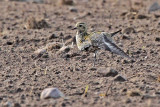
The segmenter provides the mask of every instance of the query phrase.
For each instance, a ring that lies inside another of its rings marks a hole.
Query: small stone
[[[50,35],[49,37],[50,41],[52,39],[59,38],[54,34]]]
[[[67,53],[68,54],[62,54],[61,57],[66,59],[71,58],[71,55]]]
[[[40,96],[41,99],[53,98],[57,98],[64,97],[64,94],[57,88],[47,88],[43,90],[41,94],[41,98]]]
[[[110,77],[114,77],[119,73],[115,70],[110,68],[101,67],[103,68],[99,68],[97,73],[103,76],[107,77],[112,76]]]
[[[18,103],[15,103],[13,107],[20,107],[22,106]]]
[[[134,91],[136,90],[132,91],[128,91],[127,94],[128,96],[132,96],[132,97],[136,96],[140,96],[141,95],[139,91]]]
[[[148,16],[139,14],[138,16],[137,14],[137,19],[148,19],[149,17]]]
[[[121,16],[125,16],[127,13],[128,12],[123,12],[122,11]]]
[[[125,103],[131,103],[131,99],[129,98],[127,99],[126,99]]]
[[[7,44],[8,45],[12,45],[13,43],[14,42],[7,41],[6,45]]]
[[[74,5],[74,1],[72,0],[58,0],[58,5]]]
[[[2,107],[12,107],[13,106],[11,102],[8,101],[3,104],[2,103]]]
[[[58,50],[60,51],[58,52],[63,52],[68,53],[70,51],[70,47],[68,46],[64,46]]]
[[[71,7],[68,9],[72,12],[77,12],[77,9],[75,7]]]
[[[128,64],[130,62],[127,60],[123,60],[123,64]]]
[[[36,54],[41,55],[43,55],[46,51],[47,53],[47,49],[46,48],[43,48],[39,49],[33,52]]]
[[[96,71],[98,69],[93,67],[89,69],[92,71]]]
[[[122,38],[123,39],[128,40],[131,39],[127,36],[123,35]]]
[[[42,55],[42,58],[49,58],[49,57],[48,53],[46,53]]]
[[[141,99],[144,100],[154,98],[157,96],[154,96],[146,94],[144,95],[143,95]]]
[[[59,36],[64,37],[64,34],[61,32]]]
[[[157,95],[160,95],[160,91],[158,91],[154,93]]]
[[[123,82],[127,80],[126,78],[120,75],[119,75],[115,77],[114,81],[116,81]]]
[[[156,37],[155,40],[155,41],[160,42],[160,37]]]
[[[53,43],[48,43],[45,48],[45,49],[49,50],[49,51],[54,49],[57,50],[61,48],[62,44],[58,42],[51,42]]]
[[[149,13],[153,11],[159,10],[160,8],[159,4],[156,2],[155,2],[149,7],[148,12]]]
[[[49,28],[50,26],[49,25],[44,19],[38,20],[34,17],[29,17],[26,22],[24,26],[26,27],[24,28],[31,29],[36,29]]]
[[[67,40],[72,38],[72,36],[70,35],[66,36],[62,39]]]
[[[128,27],[122,31],[124,32],[122,33],[130,34],[131,33],[135,33],[136,32],[134,28],[132,27]]]
[[[20,88],[19,87],[16,91],[18,94],[18,92],[22,92],[24,90]]]

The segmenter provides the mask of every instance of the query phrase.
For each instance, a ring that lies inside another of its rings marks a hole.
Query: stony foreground
[[[16,107],[52,107],[69,106],[77,107],[81,106],[90,107],[94,106],[99,107],[105,106],[112,107],[158,107],[160,104],[160,28],[160,10],[148,13],[148,8],[153,4],[153,0],[145,0],[141,1],[135,0],[131,3],[125,0],[98,0],[75,0],[74,4],[57,3],[51,2],[48,0],[43,3],[38,3],[10,1],[5,1],[1,0],[0,3],[0,105],[7,107],[15,106]],[[87,22],[90,32],[95,30],[100,31],[113,32],[122,29],[122,33],[114,37],[116,44],[131,56],[134,57],[135,61],[131,61],[127,59],[114,55],[109,52],[101,51],[99,54],[99,60],[94,68],[93,63],[93,54],[91,53],[80,52],[75,45],[71,46],[72,42],[76,32],[71,30],[77,22]],[[40,99],[40,95],[43,90],[50,87],[57,87],[65,96],[64,98],[52,99]],[[50,43],[54,43],[51,47],[47,47],[43,55],[37,55],[36,50],[49,45]],[[67,45],[72,47],[59,51],[64,43],[66,47]]]

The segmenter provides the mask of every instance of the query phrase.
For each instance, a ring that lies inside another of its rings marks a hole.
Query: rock
[[[149,7],[148,12],[149,13],[153,11],[159,10],[160,8],[159,4],[156,2],[155,2]]]
[[[10,41],[6,41],[8,42],[5,44],[10,45],[12,45],[14,43]]]
[[[155,41],[160,42],[160,37],[156,37],[155,40]]]
[[[120,75],[119,75],[115,77],[114,81],[116,81],[123,82],[127,80],[126,78]]]
[[[131,33],[135,33],[136,32],[134,28],[132,27],[128,27],[122,31],[124,32],[122,33],[130,34]]]
[[[122,12],[120,16],[124,16],[127,15],[127,12]]]
[[[149,17],[145,15],[139,14],[139,16],[138,14],[136,18],[139,19],[148,19]]]
[[[46,53],[42,55],[42,58],[49,58],[49,57],[48,53]]]
[[[63,52],[68,53],[70,51],[70,47],[68,46],[64,46],[58,50],[60,51],[58,52]]]
[[[141,99],[144,100],[154,98],[156,98],[156,96],[151,96],[153,95],[144,94],[146,95],[143,95]]]
[[[36,29],[49,28],[50,27],[48,23],[43,19],[39,20],[37,20],[33,17],[29,17],[26,22],[24,26],[26,27],[24,28],[31,29]]]
[[[46,48],[43,48],[39,49],[33,52],[36,54],[41,55],[45,53],[46,51],[47,53],[47,49]]]
[[[22,106],[18,103],[14,103],[14,106],[12,107],[20,107]]]
[[[154,93],[157,95],[160,95],[160,91],[158,91]]]
[[[122,38],[123,39],[129,40],[130,38],[127,36],[123,35]]]
[[[127,98],[125,101],[125,103],[131,103],[132,102],[130,98]]]
[[[4,103],[3,102],[2,107],[12,107],[13,106],[11,102],[8,101]]]
[[[77,9],[75,7],[71,7],[68,9],[72,12],[77,12]]]
[[[48,23],[47,24],[46,20],[42,19],[38,21],[37,22],[37,28],[40,29],[45,28],[49,28],[50,27]]]
[[[62,37],[64,37],[64,34],[61,32],[59,36]]]
[[[89,69],[92,71],[96,71],[98,69],[93,67]]]
[[[57,98],[64,97],[64,94],[57,88],[47,88],[43,90],[40,97],[42,99],[53,98]]]
[[[128,91],[127,94],[128,96],[132,96],[132,97],[136,96],[140,96],[141,95],[139,91],[132,90],[134,91]]]
[[[26,2],[30,2],[39,3],[43,3],[43,0],[5,0],[8,1],[17,1]]]
[[[66,36],[62,39],[67,40],[72,38],[72,36],[70,35]]]
[[[48,50],[53,50],[53,49],[57,50],[61,48],[62,44],[63,43],[55,42],[51,42],[53,43],[48,43],[45,48]]]
[[[50,41],[52,39],[59,38],[54,34],[50,35],[49,37]]]
[[[58,0],[58,5],[74,5],[74,1],[72,0]]]
[[[115,70],[110,68],[101,67],[103,68],[99,68],[97,73],[103,76],[107,77],[112,76],[110,77],[114,77],[119,73]]]

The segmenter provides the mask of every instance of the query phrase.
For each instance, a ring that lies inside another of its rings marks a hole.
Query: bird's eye
[[[79,25],[79,27],[82,27],[82,25]]]

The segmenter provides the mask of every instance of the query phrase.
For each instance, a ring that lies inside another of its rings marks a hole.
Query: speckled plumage
[[[87,31],[87,27],[85,23],[79,23],[75,25],[78,30],[76,36],[76,41],[78,49],[82,51],[88,49],[86,50],[91,50],[95,52],[96,51],[100,49],[103,49],[111,52],[122,56],[125,57],[130,58],[127,54],[116,45],[112,38],[112,36],[113,36],[117,33],[121,31],[118,31],[114,33],[110,34],[109,34],[105,32],[94,32],[88,33]]]

